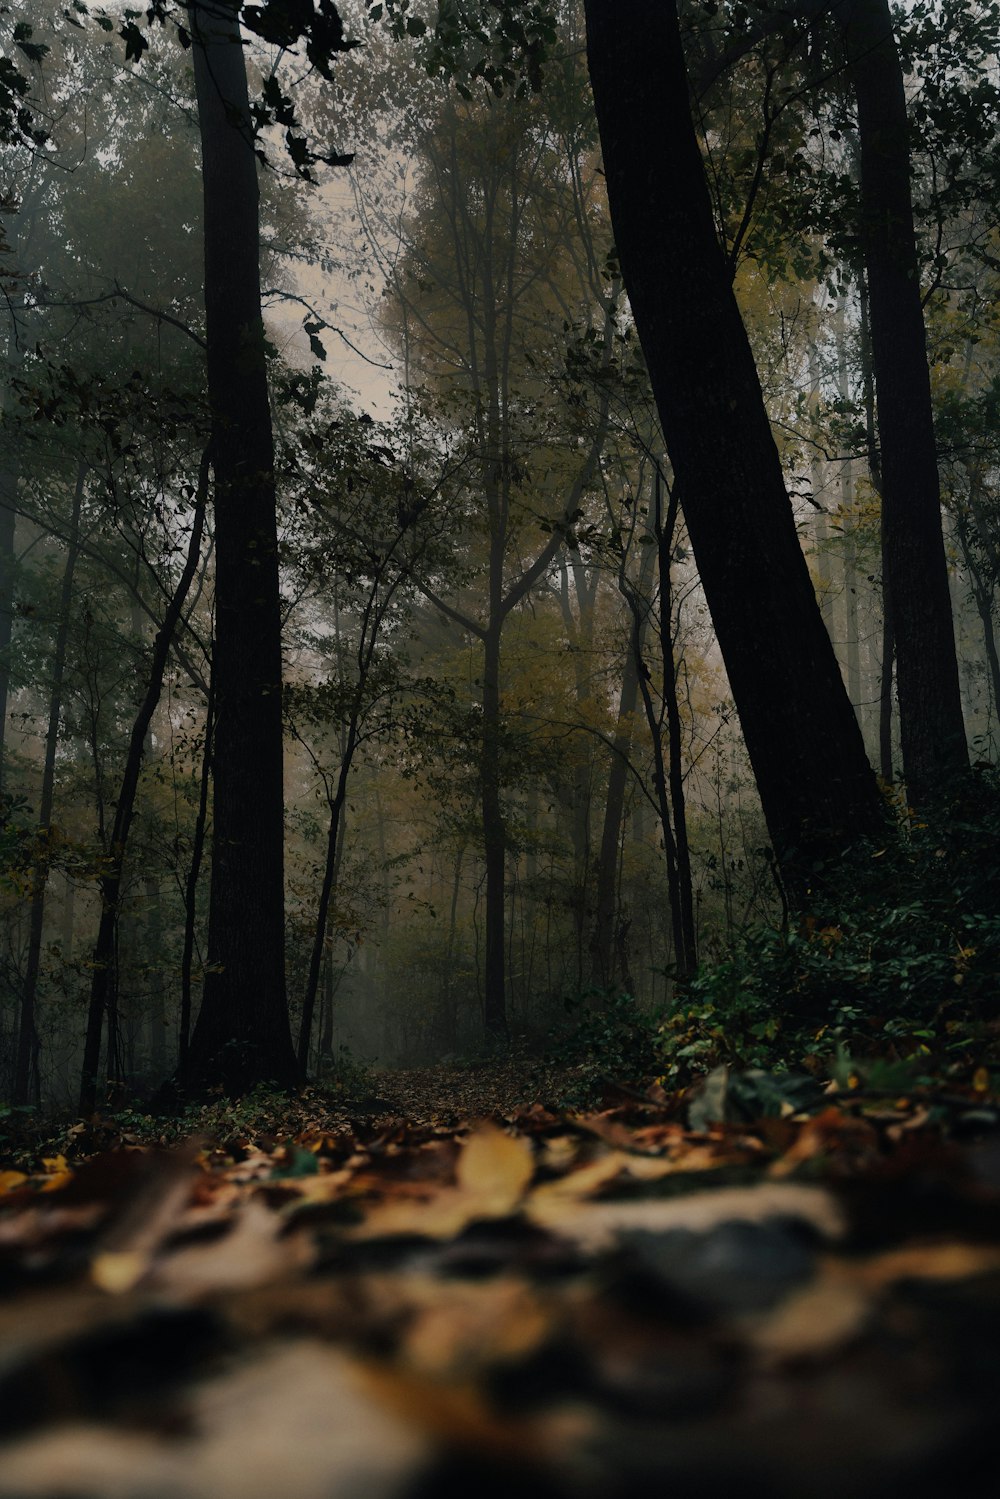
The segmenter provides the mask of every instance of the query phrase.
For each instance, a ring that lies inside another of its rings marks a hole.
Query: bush
[[[571,1016],[590,1004],[595,1005],[570,1029],[551,1033],[546,1062],[562,1075],[561,1101],[573,1106],[592,1103],[605,1092],[609,1083],[624,1083],[648,1080],[658,1068],[657,1046],[659,1018],[643,1010],[631,994],[590,991],[582,996],[564,1001],[567,1011]]]
[[[805,1066],[828,1070],[838,1049],[856,1056],[908,1057],[922,1052],[944,1065],[963,1064],[995,1042],[995,1024],[1000,1013],[1000,790],[995,771],[979,771],[925,817],[900,808],[896,830],[884,846],[863,848],[825,879],[822,904],[781,931],[756,926],[744,932],[726,959],[696,974],[679,1009],[660,1028],[659,1041],[663,1070],[674,1081],[723,1062],[739,1067]]]

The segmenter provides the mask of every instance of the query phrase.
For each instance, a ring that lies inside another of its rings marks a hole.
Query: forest
[[[459,1492],[626,1496],[675,1479],[695,1494],[875,1494],[981,1478],[989,1456],[988,1386],[1000,1373],[1000,1114],[1000,3],[980,0],[5,0],[0,22],[0,1280],[28,1297],[0,1307],[17,1352],[0,1372],[15,1449],[0,1495],[398,1495]],[[334,1457],[314,1434],[322,1403],[339,1411]],[[282,1434],[242,1443],[276,1400]],[[200,1435],[182,1458],[168,1440],[189,1420]],[[205,1386],[224,1347],[230,1373]]]

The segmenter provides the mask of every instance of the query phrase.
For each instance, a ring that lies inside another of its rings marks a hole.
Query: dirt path
[[[380,1069],[373,1073],[373,1097],[362,1100],[365,1109],[375,1115],[381,1112],[420,1123],[434,1122],[451,1123],[480,1118],[499,1119],[511,1116],[518,1108],[539,1101],[553,1103],[566,1095],[575,1079],[572,1070],[545,1066],[536,1059],[515,1055],[473,1064],[439,1065],[407,1069]]]

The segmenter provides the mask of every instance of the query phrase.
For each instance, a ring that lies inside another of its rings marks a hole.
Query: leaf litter
[[[413,1499],[456,1491],[609,1499],[677,1485],[696,1495],[878,1495],[982,1479],[993,1465],[993,1406],[1000,1368],[1000,1149],[995,1134],[923,1100],[804,1096],[755,1119],[751,1100],[769,1093],[759,1079],[715,1079],[681,1097],[659,1089],[586,1113],[500,1099],[477,1120],[437,1111],[445,1083],[430,1070],[407,1082],[410,1118],[380,1099],[356,1117],[309,1094],[292,1109],[294,1133],[189,1141],[173,1149],[124,1140],[86,1155],[100,1129],[74,1127],[63,1150],[0,1174],[0,1495],[66,1499],[266,1499]]]

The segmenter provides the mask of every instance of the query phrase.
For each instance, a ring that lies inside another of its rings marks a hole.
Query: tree
[[[154,642],[146,690],[131,729],[105,865],[100,877],[101,913],[92,962],[93,973],[83,1060],[80,1106],[83,1113],[90,1113],[95,1105],[102,1030],[112,983],[123,871],[149,729],[162,694],[163,681],[175,635],[200,560],[208,482],[209,449],[202,458],[185,562]]]
[[[941,525],[941,499],[910,181],[911,169],[905,90],[888,0],[852,0],[844,9],[844,38],[858,114],[861,241],[867,278],[880,441],[884,584],[893,617],[904,774],[911,797],[922,800],[939,788],[943,777],[968,767],[947,567]]]
[[[675,6],[654,0],[633,4],[625,15],[606,0],[587,0],[588,55],[617,251],[649,372],[684,514],[777,856],[792,891],[804,893],[813,859],[827,858],[880,826],[881,810],[877,790],[803,557],[753,358],[716,232],[688,100],[688,85]]]
[[[238,0],[194,0],[189,6],[203,163],[207,366],[214,478],[216,631],[214,644],[213,843],[207,973],[184,1082],[195,1087],[221,1083],[230,1091],[242,1091],[265,1078],[290,1085],[298,1074],[288,1021],[284,960],[282,677],[274,461],[259,272],[259,188],[244,57],[240,36]]]
[[[870,324],[872,365],[877,396],[886,646],[894,648],[899,698],[903,765],[910,795],[920,800],[934,794],[946,776],[968,767],[947,569],[941,525],[941,502],[911,184],[912,168],[906,90],[888,0],[797,0],[775,11],[761,10],[748,25],[744,16],[720,53],[713,50],[696,71],[701,92],[725,69],[768,37],[778,36],[787,49],[807,48],[806,89],[817,93],[826,78],[815,65],[824,37],[834,79],[845,74],[856,108],[859,200],[855,230]]]
[[[405,229],[404,252],[387,259],[395,301],[385,320],[395,318],[395,340],[437,393],[443,424],[460,434],[469,458],[465,502],[483,533],[482,602],[449,601],[435,581],[421,584],[427,597],[480,642],[482,653],[478,756],[480,815],[485,873],[484,1022],[487,1034],[498,1041],[507,1035],[506,922],[505,880],[509,833],[504,802],[503,638],[511,619],[546,575],[573,524],[588,487],[595,481],[607,432],[607,404],[587,432],[568,439],[551,414],[551,394],[539,372],[547,360],[562,361],[566,302],[587,321],[600,314],[610,344],[613,311],[594,304],[592,287],[571,262],[575,212],[563,144],[540,102],[510,97],[464,101],[437,98],[437,111],[420,125],[416,140],[426,179]]]

